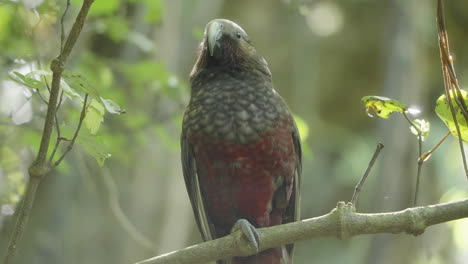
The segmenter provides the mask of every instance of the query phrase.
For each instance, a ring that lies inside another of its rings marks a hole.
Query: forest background
[[[418,143],[403,117],[395,115],[387,120],[368,117],[360,99],[367,95],[380,95],[397,99],[422,112],[417,117],[431,122],[431,132],[422,146],[428,151],[448,130],[434,112],[435,101],[443,92],[443,88],[435,19],[435,1],[331,1],[275,1],[263,0],[216,1],[96,0],[66,68],[85,77],[103,98],[111,99],[127,111],[123,115],[112,115],[99,108],[84,123],[81,139],[52,175],[46,178],[39,189],[31,220],[17,257],[16,263],[128,263],[188,246],[200,242],[181,173],[179,141],[182,114],[189,97],[188,75],[194,62],[205,24],[212,19],[221,17],[235,21],[246,30],[260,54],[266,58],[273,74],[275,88],[286,100],[299,121],[304,147],[302,194],[302,219],[329,213],[338,201],[350,199],[354,186],[366,168],[378,141],[386,145],[361,195],[358,212],[380,212],[400,210],[411,206],[415,188],[418,151]],[[36,155],[43,125],[46,106],[36,90],[13,81],[14,73],[43,75],[60,49],[60,20],[67,1],[43,0],[0,1],[0,187],[0,252],[5,249],[14,211],[24,191],[29,166]],[[430,227],[422,236],[388,235],[361,236],[346,240],[322,238],[297,243],[296,263],[463,263],[468,256],[468,247],[464,240],[468,235],[467,219]],[[418,205],[450,201],[468,196],[457,140],[451,136],[423,167]],[[445,15],[458,75],[463,89],[468,69],[468,50],[466,46],[468,31],[467,4],[463,1],[447,1]],[[73,130],[79,119],[81,106],[71,94],[65,94],[58,118],[63,130]],[[73,22],[81,2],[73,0],[63,24],[66,32]]]

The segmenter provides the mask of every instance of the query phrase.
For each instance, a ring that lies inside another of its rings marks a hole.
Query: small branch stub
[[[379,155],[384,146],[382,143],[378,143],[376,149],[372,158],[365,172],[358,183],[355,187],[355,190],[351,199],[351,204],[353,204],[355,208],[357,203],[357,202],[360,191],[361,191],[366,179]]]

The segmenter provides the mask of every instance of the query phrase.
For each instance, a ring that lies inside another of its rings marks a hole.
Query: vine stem
[[[452,59],[450,52],[447,30],[445,24],[443,0],[437,0],[437,22],[439,43],[439,47],[444,83],[444,89],[447,102],[449,106],[456,129],[458,137],[459,145],[464,169],[466,177],[468,178],[468,166],[464,150],[463,141],[458,121],[456,117],[456,112],[459,111],[463,114],[465,121],[468,122],[468,113],[466,109],[467,108],[461,95],[461,94]],[[457,109],[455,109],[452,100],[452,96],[457,104]]]

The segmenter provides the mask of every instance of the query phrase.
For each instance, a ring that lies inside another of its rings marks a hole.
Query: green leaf
[[[108,151],[107,146],[103,143],[102,139],[98,136],[93,135],[88,133],[81,133],[81,130],[77,140],[80,145],[92,156],[101,167],[103,166],[106,159],[110,157],[111,157],[111,155]]]
[[[103,122],[105,110],[102,104],[94,99],[93,99],[90,104],[88,108],[84,122],[85,126],[89,129],[90,134],[95,135],[98,131],[102,122]]]
[[[77,98],[82,102],[84,101],[83,97],[72,88],[70,87],[66,81],[62,78],[61,81],[61,86],[60,86],[63,91],[65,95],[69,96],[71,98]]]
[[[15,72],[9,74],[8,78],[11,80],[16,82],[27,87],[37,90],[41,90],[42,89],[46,87],[42,81],[39,81],[31,77],[30,76],[31,73],[26,75],[22,75],[21,73],[15,71]]]
[[[421,138],[423,142],[428,136],[430,131],[430,123],[423,119],[417,119],[413,121],[413,123],[421,133]],[[418,137],[418,131],[412,126],[410,126],[410,129],[412,133]]]
[[[88,93],[91,97],[95,98],[99,98],[100,97],[98,92],[96,88],[83,76],[77,73],[72,72],[67,70],[66,69],[63,73],[63,77],[71,88],[76,91],[79,92]]]
[[[293,115],[295,121],[300,135],[301,141],[301,143],[304,143],[307,139],[309,135],[309,128],[306,122],[300,117],[296,115]]]
[[[457,132],[455,123],[452,117],[452,114],[450,110],[450,107],[446,98],[445,94],[439,97],[436,102],[435,112],[444,122],[449,129],[451,134],[458,138],[458,134]],[[461,110],[458,106],[457,103],[453,97],[452,92],[450,90],[451,100],[453,105],[456,113],[455,117],[459,126],[463,142],[468,140],[468,128],[467,121],[464,116]],[[461,90],[462,99],[464,100],[465,104],[468,104],[467,97],[467,91]]]
[[[106,99],[101,97],[101,101],[107,111],[112,114],[121,114],[126,113],[125,109],[122,109],[118,104],[113,101],[109,99]]]
[[[367,110],[372,109],[380,118],[388,118],[393,112],[397,112],[401,113],[405,112],[408,108],[406,105],[397,100],[379,96],[365,96],[361,98],[361,101],[365,106]]]
[[[92,134],[87,130],[81,129],[75,142],[86,150],[85,151],[95,159],[100,166],[102,166],[107,158],[112,157],[108,150],[108,148],[104,143],[101,137]],[[71,139],[75,133],[75,129],[64,124],[61,128],[62,133],[64,137]]]

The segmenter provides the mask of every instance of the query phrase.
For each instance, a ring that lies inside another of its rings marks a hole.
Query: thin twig
[[[62,16],[60,21],[61,27],[61,46],[60,44],[61,49],[61,53],[63,53],[64,44],[65,40],[64,20],[67,13],[69,9],[70,5],[70,0],[67,0],[65,9]]]
[[[39,90],[36,90],[36,92],[42,101],[47,105],[48,105],[48,103],[45,99],[41,94]]]
[[[403,112],[403,115],[413,128],[417,131],[418,137],[418,162],[416,182],[415,193],[414,195],[413,206],[416,206],[417,202],[417,199],[419,191],[420,179],[422,167],[424,161],[420,159],[419,158],[422,154],[422,133],[420,129],[410,120],[405,112]]]
[[[62,89],[59,100],[57,107],[57,113],[58,111],[59,110],[61,106],[63,101],[64,92]]]
[[[77,127],[74,134],[65,151],[64,152],[54,164],[53,167],[57,167],[62,161],[68,153],[73,147],[75,143],[77,138],[83,122],[86,116],[88,106],[87,101],[89,96],[90,95],[86,94],[84,100],[82,109]]]
[[[49,158],[49,164],[51,163],[62,140],[62,139],[59,122],[58,120],[58,116],[57,114],[62,103],[64,93],[62,89],[59,101],[57,106],[57,110],[55,114],[55,124],[57,135],[56,142],[54,146],[53,150]]]
[[[447,138],[451,133],[449,130],[438,143],[430,150],[426,152],[421,156],[420,155],[419,160],[426,161],[433,153]]]
[[[50,94],[51,90],[51,89],[49,85],[46,77],[45,76],[41,76],[43,77],[44,84],[45,82],[46,87]]]
[[[60,129],[57,114],[55,116],[55,123],[57,134],[57,136],[55,144],[52,152],[49,158],[49,164],[53,162],[52,161],[60,144],[62,140],[61,132]]]
[[[413,206],[416,206],[417,204],[417,200],[419,192],[420,181],[420,177],[423,163],[424,163],[424,161],[420,159],[418,159],[417,175],[416,182],[415,192],[414,195]]]
[[[351,203],[356,207],[357,202],[359,194],[372,168],[381,151],[384,147],[383,143],[378,143],[376,149],[370,162],[364,174],[359,181],[355,188],[353,195],[351,199]]]

